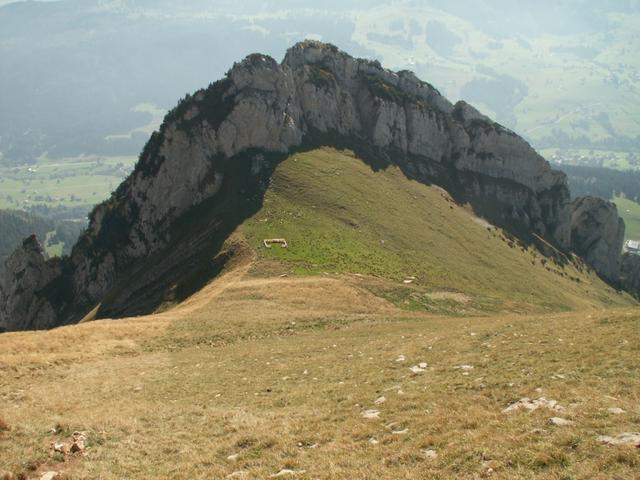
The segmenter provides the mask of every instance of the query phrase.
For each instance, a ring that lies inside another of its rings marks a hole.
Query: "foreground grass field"
[[[90,322],[46,332],[0,334],[0,479],[39,478],[46,472],[59,472],[62,479],[220,479],[225,478],[380,479],[528,479],[637,478],[640,460],[634,445],[608,445],[598,438],[640,431],[640,346],[638,342],[640,311],[633,299],[612,290],[576,260],[563,267],[525,247],[455,203],[440,189],[409,181],[394,168],[374,172],[350,153],[325,149],[294,155],[277,166],[262,209],[238,228],[227,242],[238,252],[219,277],[175,308],[145,317]],[[54,451],[56,443],[70,444],[74,432],[83,432],[86,450],[73,455]],[[287,238],[288,248],[263,246],[264,238]],[[527,397],[536,404],[515,403]]]
[[[260,279],[229,273],[179,309],[149,318],[89,323],[45,333],[21,333],[0,335],[0,412],[4,427],[0,435],[0,469],[37,479],[43,471],[57,471],[72,479],[163,478],[266,478],[288,469],[295,478],[487,478],[637,478],[640,461],[635,447],[602,445],[597,436],[640,431],[638,309],[599,310],[530,316],[444,317],[402,311],[362,290],[352,279],[325,277]],[[50,456],[50,442],[67,441],[73,431],[86,432],[88,449],[85,456]],[[505,408],[522,398],[557,400],[562,409],[504,412]],[[549,423],[554,416],[573,422],[562,427]]]

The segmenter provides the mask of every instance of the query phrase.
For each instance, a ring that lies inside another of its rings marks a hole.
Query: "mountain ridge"
[[[20,268],[8,269],[0,286],[0,324],[7,328],[47,328],[79,321],[99,304],[117,289],[118,284],[156,257],[158,276],[147,280],[159,282],[159,291],[168,288],[162,274],[170,270],[167,261],[197,265],[200,252],[211,256],[242,218],[257,210],[274,166],[290,153],[314,145],[350,145],[365,153],[361,157],[377,168],[396,163],[407,177],[426,183],[435,183],[447,188],[458,201],[467,202],[490,221],[531,242],[538,236],[565,252],[572,248],[571,237],[572,227],[570,198],[565,175],[556,171],[519,136],[485,117],[465,102],[451,104],[434,88],[408,71],[394,72],[383,69],[378,62],[353,58],[332,45],[306,40],[289,49],[281,65],[269,57],[254,53],[232,67],[225,78],[186,98],[167,115],[160,130],[151,136],[133,173],[121,184],[111,198],[92,211],[89,226],[67,259],[52,264],[37,255],[38,248],[32,241],[23,246],[30,251],[27,262],[15,262]],[[615,281],[619,267],[617,257],[608,254],[618,246],[620,232],[602,233],[593,232],[598,248],[592,265],[602,276]],[[195,208],[204,212],[201,227],[210,232],[188,248],[189,238],[179,245],[175,241],[185,233],[175,226]],[[29,280],[33,273],[44,269],[51,272],[51,280],[44,286]],[[615,208],[603,210],[606,218],[617,216]],[[585,259],[592,254],[589,244],[583,248]],[[125,306],[117,315],[132,314]],[[24,305],[39,305],[35,312]]]

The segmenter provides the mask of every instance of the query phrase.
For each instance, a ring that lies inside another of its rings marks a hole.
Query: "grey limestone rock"
[[[620,271],[620,258],[624,237],[625,228],[624,221],[618,217],[616,205],[612,203],[599,198],[586,196],[577,198],[572,202],[571,227],[571,242],[573,250],[579,255],[602,276],[613,281],[618,279]]]
[[[34,234],[26,239],[22,243],[6,261],[6,268],[0,281],[0,331],[6,331],[50,328],[56,326],[57,320],[51,300],[43,291],[50,283],[60,275],[60,263],[54,260],[47,261],[45,252]]]
[[[640,299],[640,255],[630,253],[626,253],[622,255],[620,263],[620,281],[624,289],[628,291]]]

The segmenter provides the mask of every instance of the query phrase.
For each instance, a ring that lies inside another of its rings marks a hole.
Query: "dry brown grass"
[[[146,318],[90,323],[49,332],[0,335],[0,401],[3,416],[13,429],[0,435],[0,469],[31,476],[46,469],[62,471],[70,478],[223,478],[236,471],[247,471],[245,478],[266,478],[284,468],[307,471],[296,478],[496,478],[500,479],[635,478],[640,464],[636,449],[598,445],[595,436],[640,430],[640,381],[637,309],[603,310],[532,316],[509,315],[471,318],[435,317],[401,311],[359,287],[360,278],[332,277],[255,279],[234,273],[217,282],[183,308]],[[68,464],[48,456],[49,443],[77,429],[88,432],[89,455]],[[543,410],[502,414],[504,407],[524,396],[553,398],[567,409],[560,413]],[[548,422],[555,415],[575,421],[571,427],[555,427]],[[381,411],[379,420],[365,420],[360,413],[373,407]],[[423,374],[413,375],[408,368],[423,361],[430,365]],[[606,409],[615,405],[627,413],[613,416]],[[425,458],[424,449],[437,450],[437,459]],[[382,395],[387,400],[378,406],[373,402]],[[459,365],[473,365],[473,370],[458,369]],[[40,359],[36,348],[46,351]]]

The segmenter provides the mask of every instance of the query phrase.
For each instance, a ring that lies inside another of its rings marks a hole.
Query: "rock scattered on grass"
[[[226,458],[229,461],[234,462],[239,459],[240,454],[236,454],[238,453],[230,455]]]
[[[460,366],[455,366],[454,369],[459,369],[465,371],[473,370],[474,368],[474,366],[470,365],[458,365]]]
[[[374,404],[379,405],[380,405],[386,402],[386,398],[384,396],[380,396],[374,402]]]
[[[370,410],[366,410],[361,413],[361,416],[366,419],[378,419],[381,411],[373,409],[368,409]]]
[[[404,362],[406,359],[407,358],[403,355],[399,355],[396,359],[395,361],[398,362]]]
[[[418,365],[415,365],[409,368],[412,373],[416,374],[420,374],[424,372],[425,370],[425,368],[423,368]]]
[[[72,434],[71,441],[69,444],[57,441],[51,442],[50,447],[50,454],[59,453],[65,455],[82,455],[86,454],[86,448],[85,444],[86,440],[86,433],[77,431]]]
[[[569,426],[574,425],[574,422],[563,418],[557,417],[553,417],[550,419],[550,423],[556,426]]]
[[[307,470],[300,470],[296,471],[289,469],[283,469],[278,472],[278,473],[270,475],[269,479],[270,478],[276,478],[288,476],[294,476],[301,475],[307,472],[305,471]]]
[[[532,400],[527,397],[525,397],[510,405],[506,408],[501,411],[504,413],[509,413],[523,409],[530,411],[538,410],[536,409],[541,408],[546,408],[550,410],[557,411],[563,411],[564,407],[560,406],[556,400],[548,400],[544,397],[541,397],[535,400]]]
[[[317,443],[310,444],[301,442],[298,442],[298,447],[301,448],[315,449],[319,447],[319,444]]]
[[[392,430],[392,432],[390,433],[397,435],[403,435],[408,433],[410,429],[406,428],[402,430]]]
[[[622,409],[618,407],[612,407],[607,409],[608,412],[615,415],[618,415],[626,413],[625,410]]]
[[[226,476],[226,478],[242,478],[247,476],[249,472],[248,472],[244,470],[241,470],[233,472],[232,473]]]
[[[435,449],[423,449],[421,452],[425,458],[434,460],[437,459],[438,455]]]
[[[597,439],[598,442],[610,445],[619,446],[623,446],[627,445],[634,446],[640,448],[640,433],[636,432],[626,432],[618,435],[614,437],[610,436],[598,436]]]
[[[374,445],[378,445],[379,443],[379,441],[375,438],[372,437],[368,440],[369,444]]]
[[[58,478],[59,478],[59,476],[58,472],[54,471],[49,471],[45,473],[40,477],[40,480],[54,480]]]

